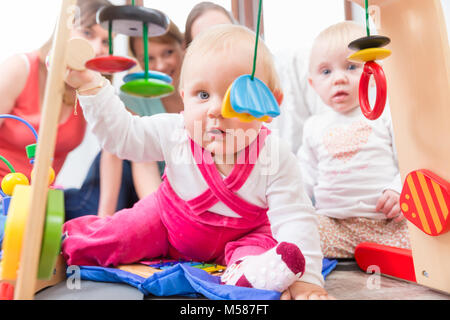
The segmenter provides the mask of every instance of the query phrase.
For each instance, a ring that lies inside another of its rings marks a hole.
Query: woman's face
[[[97,56],[107,55],[109,51],[109,44],[108,31],[101,27],[101,26],[97,24],[90,27],[82,27],[72,30],[72,37],[80,37],[85,39],[89,41],[93,48],[96,55]]]
[[[158,71],[166,74],[173,78],[173,85],[178,85],[179,77],[184,54],[184,51],[181,44],[177,42],[169,43],[161,43],[153,41],[150,39],[148,47],[149,65],[150,70]],[[135,38],[133,45],[136,53],[136,57],[142,67],[145,67],[144,58],[144,45],[141,38]]]
[[[193,40],[198,34],[212,26],[220,24],[233,24],[229,17],[222,12],[218,10],[208,10],[199,16],[193,23],[191,27],[191,36]]]

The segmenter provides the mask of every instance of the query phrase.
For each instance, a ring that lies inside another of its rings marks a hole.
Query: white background
[[[344,20],[343,0],[264,0],[265,41],[274,53],[304,47],[307,51],[310,44],[319,31],[329,25]],[[49,38],[56,23],[60,0],[31,0],[9,1],[2,0],[0,4],[0,61],[17,52],[25,52],[37,49]],[[89,132],[84,143],[70,154],[56,182],[66,187],[80,186],[84,178],[90,163],[99,149],[97,143]],[[181,31],[184,31],[185,20],[190,10],[200,0],[146,0],[144,5],[163,11],[177,24]],[[450,19],[450,0],[441,0],[447,20],[447,26],[449,31]],[[231,10],[231,0],[211,0],[230,10]],[[357,16],[357,20],[362,21],[363,10],[359,8],[354,11]],[[122,0],[112,0],[116,4],[121,4]]]

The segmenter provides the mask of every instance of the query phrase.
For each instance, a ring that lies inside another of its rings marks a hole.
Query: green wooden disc
[[[62,227],[65,219],[64,198],[63,190],[49,189],[48,192],[45,223],[38,269],[38,278],[43,280],[46,279],[50,279],[53,274],[57,258],[60,253],[62,233]]]
[[[156,79],[136,79],[138,80],[133,80],[126,83],[121,86],[121,90],[126,93],[137,96],[146,97],[161,97],[169,94],[173,92],[174,88],[172,85],[160,80]]]

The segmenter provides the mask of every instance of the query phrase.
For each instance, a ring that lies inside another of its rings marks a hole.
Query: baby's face
[[[344,45],[340,47],[332,49],[325,44],[319,44],[312,50],[310,65],[310,75],[309,82],[321,98],[325,104],[329,106],[339,113],[347,113],[359,105],[358,90],[359,92],[359,82],[363,68],[362,64],[347,61],[347,57],[354,52]]]
[[[236,78],[242,75],[251,73],[252,66],[240,53],[228,54],[217,52],[211,52],[203,55],[199,54],[190,58],[183,74],[183,81],[184,85],[181,91],[184,103],[184,114],[185,126],[191,138],[198,144],[215,155],[232,155],[248,146],[257,136],[261,128],[261,121],[255,121],[248,123],[242,122],[235,118],[224,118],[221,113],[223,98],[228,88]],[[257,73],[256,76],[267,84],[267,79]]]

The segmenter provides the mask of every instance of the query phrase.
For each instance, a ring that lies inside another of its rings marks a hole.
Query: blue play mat
[[[212,275],[201,269],[193,267],[183,263],[179,263],[154,274],[147,278],[142,277],[129,272],[113,268],[107,268],[92,266],[81,266],[80,271],[81,279],[84,280],[119,283],[125,283],[135,287],[145,295],[166,296],[176,296],[199,297],[203,296],[213,300],[280,300],[281,292],[219,284],[220,282],[220,277]],[[322,273],[325,278],[336,266],[338,260],[332,260],[324,259]]]

